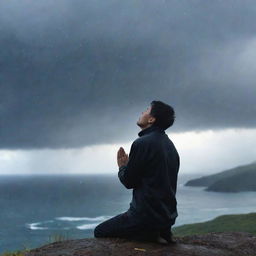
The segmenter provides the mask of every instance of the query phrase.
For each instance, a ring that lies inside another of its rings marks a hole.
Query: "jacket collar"
[[[151,126],[144,129],[139,132],[138,135],[140,137],[151,132],[156,131],[163,133],[165,133],[165,130],[157,126],[151,125]]]

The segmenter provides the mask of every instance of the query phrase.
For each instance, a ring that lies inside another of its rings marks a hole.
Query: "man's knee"
[[[99,225],[95,227],[94,232],[94,236],[95,238],[104,237],[104,234],[101,228],[100,223]]]
[[[94,237],[98,238],[101,237],[117,237],[122,236],[122,235],[127,233],[127,221],[128,221],[126,213],[121,213],[101,223],[95,227],[94,232]]]

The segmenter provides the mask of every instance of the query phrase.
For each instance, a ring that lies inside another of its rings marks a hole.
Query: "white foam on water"
[[[37,226],[39,225],[43,222],[38,222],[34,223],[27,223],[26,225],[29,229],[34,230],[45,230],[49,228],[45,227],[41,227]]]
[[[100,222],[97,223],[87,224],[77,226],[76,228],[81,230],[85,230],[94,229]]]
[[[61,221],[67,221],[71,222],[82,221],[94,221],[94,223],[88,224],[82,224],[75,227],[75,228],[83,230],[89,229],[93,229],[95,227],[100,223],[105,220],[113,216],[99,216],[97,217],[57,217],[54,219]],[[46,220],[46,221],[31,223],[27,223],[26,225],[29,229],[34,230],[41,230],[52,229],[56,229],[56,227],[41,227],[39,226],[45,223],[51,223],[55,221],[53,220]],[[70,229],[70,227],[61,227],[63,228],[58,227],[57,229]],[[95,222],[96,221],[98,222]]]
[[[113,217],[111,216],[99,216],[97,217],[56,217],[55,219],[63,221],[85,221],[83,220],[90,221],[102,221],[110,217]]]

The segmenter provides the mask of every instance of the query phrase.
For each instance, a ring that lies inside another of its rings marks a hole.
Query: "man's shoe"
[[[156,242],[162,244],[168,244],[168,241],[162,237],[159,235],[161,234],[159,234],[156,239]]]
[[[172,233],[169,228],[166,230],[157,231],[149,232],[144,232],[138,233],[133,235],[133,239],[144,242],[157,242],[157,243],[165,245],[170,244],[175,244],[176,242],[172,237]]]
[[[158,235],[156,240],[157,240],[158,243],[163,244],[176,244],[176,242],[173,238],[173,236],[172,232],[168,229],[166,230],[160,231]]]

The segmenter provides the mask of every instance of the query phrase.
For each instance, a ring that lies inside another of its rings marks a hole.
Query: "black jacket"
[[[153,226],[158,228],[169,227],[175,223],[175,220],[178,215],[177,208],[176,194],[177,180],[180,162],[178,153],[174,145],[164,130],[156,126],[151,126],[138,133],[139,137],[132,143],[129,155],[129,160],[126,166],[119,167],[118,177],[123,185],[128,189],[133,188],[133,194],[131,203],[128,211],[138,218]]]

